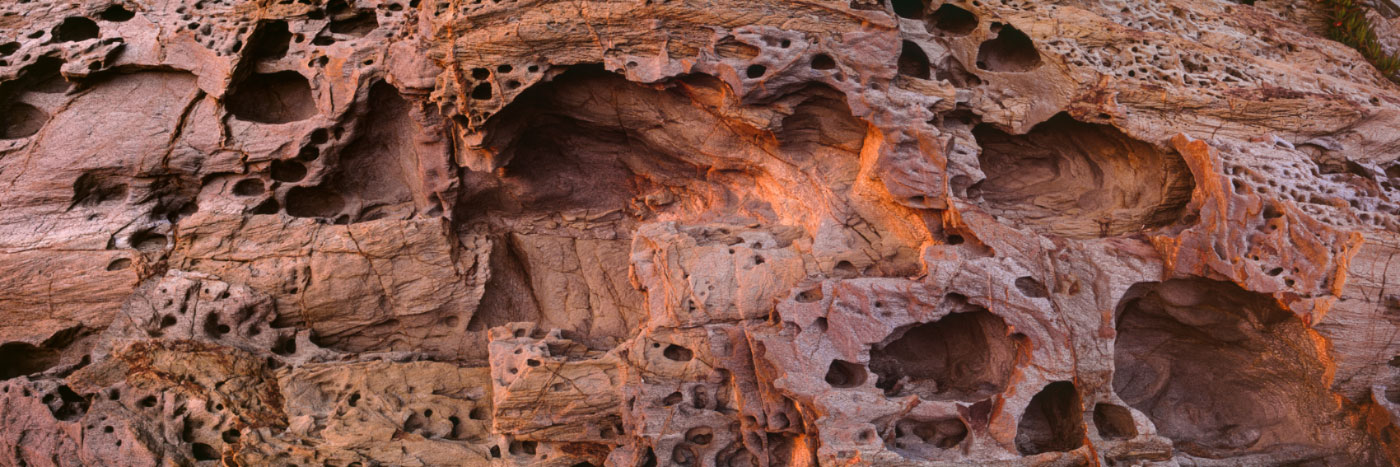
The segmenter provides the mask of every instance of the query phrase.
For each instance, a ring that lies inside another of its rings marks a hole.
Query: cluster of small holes
[[[1389,231],[1400,231],[1400,188],[1399,168],[1392,166],[1390,170],[1374,170],[1353,164],[1350,172],[1330,173],[1311,163],[1295,162],[1276,162],[1263,167],[1248,167],[1237,164],[1228,164],[1226,170],[1232,178],[1233,189],[1239,194],[1254,192],[1262,196],[1292,201],[1303,211],[1316,219],[1340,227],[1366,226]],[[1380,190],[1367,188],[1374,183]]]
[[[471,66],[463,69],[464,94],[467,101],[465,107],[472,109],[468,117],[456,116],[461,125],[479,125],[483,123],[505,102],[521,92],[529,85],[542,79],[545,68],[537,64],[513,65],[509,64]],[[448,103],[456,101],[455,96],[445,96]]]
[[[312,11],[307,17],[312,20],[326,22],[326,26],[312,41],[312,45],[320,47],[330,46],[339,42],[352,42],[367,38],[374,40],[406,36],[411,28],[401,27],[408,23],[416,22],[416,17],[400,2],[388,2],[380,4],[375,9],[363,8],[355,8],[345,0],[332,0],[323,7]]]
[[[1067,63],[1081,67],[1088,67],[1123,80],[1156,81],[1198,87],[1208,90],[1223,88],[1250,88],[1264,82],[1278,82],[1284,78],[1278,71],[1262,67],[1232,54],[1223,54],[1205,47],[1167,46],[1171,42],[1196,45],[1207,34],[1222,33],[1237,41],[1230,48],[1244,52],[1245,56],[1281,60],[1298,48],[1272,32],[1241,36],[1233,31],[1252,28],[1239,24],[1227,15],[1185,8],[1159,0],[1141,2],[1120,0],[1106,4],[1104,11],[1117,12],[1106,17],[1125,28],[1136,29],[1149,34],[1119,34],[1134,39],[1086,47],[1072,39],[1056,38],[1044,44],[1045,50],[1062,57]],[[1176,36],[1181,39],[1164,40],[1166,35]],[[1348,70],[1333,70],[1345,74]],[[1015,2],[1001,2],[1009,6]]]
[[[1317,284],[1300,284],[1300,269],[1276,263],[1275,254],[1266,245],[1279,243],[1266,238],[1286,238],[1296,234],[1289,226],[1287,202],[1313,219],[1344,229],[1363,226],[1390,231],[1400,230],[1400,204],[1393,189],[1380,185],[1381,190],[1390,193],[1378,193],[1364,187],[1388,179],[1387,174],[1354,164],[1351,172],[1331,173],[1308,161],[1293,161],[1254,157],[1265,161],[1250,165],[1234,161],[1226,163],[1224,173],[1229,179],[1229,189],[1237,196],[1258,195],[1264,202],[1257,219],[1251,220],[1255,231],[1249,234],[1249,249],[1241,259],[1255,268],[1264,276],[1272,278],[1285,287],[1310,287]],[[1223,259],[1230,260],[1222,244],[1216,244],[1215,253]],[[1327,245],[1333,255],[1341,254],[1341,245]]]
[[[238,54],[244,46],[243,38],[250,32],[250,23],[240,21],[238,16],[232,14],[232,6],[223,1],[201,0],[187,6],[178,7],[175,12],[178,16],[177,24],[181,25],[181,34],[192,34],[196,41],[208,49],[222,56],[232,56]]]
[[[721,60],[732,66],[742,80],[753,82],[760,82],[773,79],[776,70],[786,70],[790,64],[801,66],[806,64],[806,69],[821,72],[834,72],[838,80],[843,78],[842,74],[836,71],[837,63],[831,55],[813,48],[803,47],[800,37],[795,35],[765,34],[756,36],[748,36],[744,38],[726,37],[715,46],[716,52]],[[629,62],[628,67],[636,67],[635,62]]]
[[[229,193],[245,203],[245,213],[253,215],[274,215],[282,212],[297,217],[326,217],[331,223],[348,223],[349,216],[336,216],[340,203],[339,196],[315,185],[321,180],[315,176],[321,170],[322,162],[318,162],[322,153],[346,137],[342,127],[318,128],[309,132],[296,158],[271,161],[265,174],[247,176],[231,183]]]

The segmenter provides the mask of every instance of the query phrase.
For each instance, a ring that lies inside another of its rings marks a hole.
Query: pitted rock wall
[[[1394,465],[1400,458],[1400,209],[1400,88],[1351,49],[1324,37],[1327,15],[1312,1],[580,0],[21,0],[0,7],[0,465],[557,465],[561,466],[1070,465]],[[1393,4],[1368,5],[1386,48],[1396,43]]]

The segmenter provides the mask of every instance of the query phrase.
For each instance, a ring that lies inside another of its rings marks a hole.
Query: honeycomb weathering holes
[[[1120,304],[1115,345],[1113,388],[1125,402],[1147,415],[1161,435],[1174,440],[1176,448],[1195,456],[1218,458],[1287,447],[1305,449],[1317,442],[1318,433],[1337,428],[1326,424],[1339,417],[1326,380],[1326,365],[1303,322],[1278,305],[1270,296],[1247,291],[1234,284],[1200,279],[1180,279],[1157,283],[1140,283],[1131,287]]]
[[[273,124],[286,123],[308,119],[317,112],[310,84],[305,77],[293,70],[271,73],[253,73],[239,83],[236,89],[224,102],[230,112],[238,119],[251,122]]]
[[[1014,365],[1015,343],[1008,334],[1008,328],[1001,318],[983,309],[952,313],[934,322],[908,326],[892,333],[885,343],[874,346],[871,350],[871,371],[878,376],[876,384],[889,395],[914,394],[929,400],[979,400],[1000,392],[1006,385]]]
[[[1011,222],[1042,232],[1073,238],[1088,238],[1110,236],[1169,225],[1177,221],[1189,200],[1194,181],[1180,155],[1163,151],[1145,142],[1133,139],[1112,126],[1084,123],[1061,113],[1038,125],[1024,135],[1012,135],[987,124],[979,125],[972,131],[981,150],[979,162],[987,178],[969,189],[969,195],[980,194],[984,209]]]

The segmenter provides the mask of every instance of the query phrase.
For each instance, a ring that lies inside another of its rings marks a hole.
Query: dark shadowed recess
[[[1176,449],[1194,456],[1217,458],[1269,452],[1290,452],[1300,458],[1332,456],[1324,465],[1371,465],[1362,460],[1376,454],[1368,438],[1344,422],[1338,400],[1330,391],[1326,358],[1305,323],[1267,295],[1247,291],[1234,284],[1195,278],[1134,284],[1119,304],[1113,387],[1126,403],[1146,414],[1162,436],[1173,439]],[[1098,429],[1124,436],[1129,433],[1122,415],[1096,411],[1096,422],[1105,421]],[[1325,446],[1346,446],[1353,452],[1327,452]]]
[[[979,161],[987,178],[969,188],[969,197],[980,197],[983,208],[1017,226],[1070,238],[1087,238],[1112,236],[1170,225],[1181,219],[1195,182],[1180,155],[1132,138],[1112,126],[1079,122],[1063,112],[1033,127],[1027,134],[1014,135],[988,124],[977,125],[972,131],[981,150]]]
[[[1015,363],[1015,343],[1008,334],[1008,328],[1002,319],[984,309],[949,314],[935,322],[908,326],[895,331],[885,342],[871,349],[871,369],[878,377],[876,384],[890,396],[913,394],[929,400],[955,400],[974,401],[986,398],[1004,389]]]

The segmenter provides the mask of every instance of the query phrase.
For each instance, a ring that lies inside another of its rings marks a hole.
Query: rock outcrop
[[[1325,38],[1329,14],[1312,1],[1150,0],[833,0],[714,2],[687,0],[23,0],[0,4],[0,466],[75,465],[555,465],[559,466],[1072,465],[1394,465],[1400,455],[1400,87],[1348,46]],[[1366,6],[1387,51],[1400,45],[1398,9],[1385,0]]]

